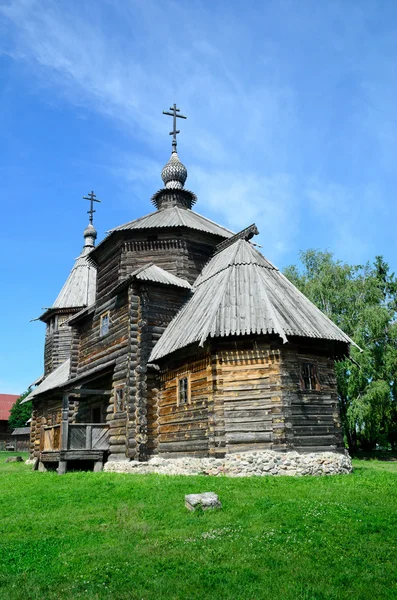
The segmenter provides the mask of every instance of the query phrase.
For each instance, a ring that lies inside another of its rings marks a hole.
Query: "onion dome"
[[[95,247],[95,241],[97,237],[97,232],[96,230],[91,223],[90,223],[84,231],[84,248],[91,248]]]
[[[184,185],[187,178],[187,169],[180,160],[176,151],[174,149],[169,160],[162,170],[161,176],[166,189],[182,189]]]
[[[158,210],[177,206],[181,208],[191,209],[197,200],[196,195],[191,191],[184,189],[184,185],[187,178],[187,169],[179,159],[175,145],[173,149],[170,159],[162,169],[161,176],[164,184],[164,188],[160,190],[153,195],[151,200]]]

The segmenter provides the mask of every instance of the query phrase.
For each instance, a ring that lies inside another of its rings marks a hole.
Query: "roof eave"
[[[85,304],[81,306],[67,307],[53,307],[47,308],[45,312],[34,320],[40,320],[45,323],[54,315],[56,314],[75,313],[79,312],[85,308]]]

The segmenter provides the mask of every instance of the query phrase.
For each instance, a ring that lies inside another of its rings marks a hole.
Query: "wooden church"
[[[181,116],[175,104],[171,110],[174,122],[172,153],[161,174],[164,186],[152,196],[154,212],[115,228],[95,247],[97,233],[92,224],[94,193],[89,196],[91,202],[90,223],[84,232],[84,247],[54,304],[38,318],[46,324],[44,377],[27,399],[34,401],[31,426],[31,458],[38,459],[39,469],[56,468],[60,474],[79,464],[101,470],[105,461],[145,461],[155,454],[161,457],[223,457],[229,453],[267,450],[309,452],[344,452],[333,363],[349,355],[350,339],[300,292],[260,253],[251,240],[258,232],[254,224],[236,234],[192,210],[198,198],[184,187],[188,172],[178,157],[176,141],[176,117]]]

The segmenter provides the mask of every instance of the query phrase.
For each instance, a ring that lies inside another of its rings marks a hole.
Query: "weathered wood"
[[[66,473],[67,469],[67,461],[63,460],[60,460],[58,466],[57,471],[59,475],[62,475]]]
[[[92,448],[92,427],[91,425],[87,425],[86,428],[86,434],[85,447],[88,451],[89,450]]]
[[[252,422],[249,421],[245,422],[241,421],[237,422],[231,422],[227,419],[225,419],[225,430],[229,432],[242,432],[247,431],[258,432],[273,431],[273,423],[271,418],[266,421],[262,421]]]
[[[60,438],[61,450],[68,450],[69,426],[68,416],[69,408],[69,394],[64,394],[62,401],[62,416],[61,429]]]
[[[99,390],[82,388],[78,388],[76,389],[68,389],[68,393],[71,394],[89,395],[104,396],[108,396],[112,394],[112,390]]]
[[[248,442],[252,443],[261,442],[271,442],[273,439],[273,434],[271,431],[267,432],[241,432],[233,431],[235,432],[226,431],[225,434],[226,442],[235,444],[238,443],[243,443],[247,444]]]
[[[71,308],[70,312],[60,314],[54,313],[53,318],[57,318],[57,327],[55,331],[51,331],[49,323],[47,322],[44,355],[44,374],[47,376],[69,358],[71,350],[72,338],[72,329],[69,325],[65,324],[66,320],[73,315],[76,311]]]
[[[89,449],[91,448],[86,446],[86,426],[83,424],[77,424],[79,425],[74,425],[70,427],[68,443],[66,447],[62,446],[62,450],[70,450]]]

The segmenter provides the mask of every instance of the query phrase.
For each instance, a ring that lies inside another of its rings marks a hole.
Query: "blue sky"
[[[362,263],[381,253],[397,271],[396,212],[397,168],[397,2],[393,0],[266,0],[185,0],[0,0],[0,120],[1,124],[0,177],[2,192],[2,232],[0,239],[2,342],[0,352],[0,392],[20,393],[42,372],[44,324],[29,321],[54,301],[82,247],[82,232],[88,221],[83,196],[93,188],[102,201],[94,219],[100,238],[112,227],[152,211],[150,197],[161,185],[160,170],[171,154],[170,119],[162,115],[175,101],[189,119],[181,122],[178,151],[189,172],[187,187],[198,195],[197,211],[237,231],[255,220],[264,254],[281,268],[298,261],[298,251],[313,247],[332,250],[341,260]]]

